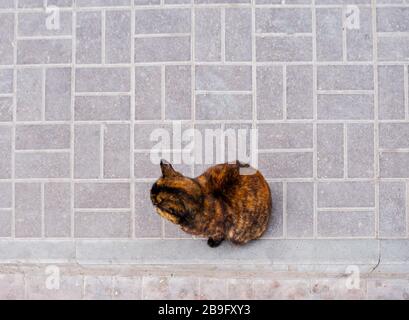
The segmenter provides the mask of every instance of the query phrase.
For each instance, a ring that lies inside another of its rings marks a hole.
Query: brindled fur
[[[162,175],[151,188],[151,200],[159,215],[173,223],[179,225],[183,231],[193,235],[204,236],[208,238],[208,245],[215,248],[224,240],[229,240],[236,244],[244,244],[251,240],[259,238],[266,230],[269,220],[272,206],[271,193],[268,185],[261,173],[240,162],[221,164],[212,167],[196,178],[188,178],[173,169],[172,164],[162,160],[161,165]],[[251,174],[240,174],[247,169],[252,170]]]

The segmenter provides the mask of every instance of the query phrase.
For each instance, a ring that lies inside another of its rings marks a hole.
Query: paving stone
[[[326,237],[373,237],[375,233],[374,227],[375,225],[375,216],[374,211],[332,211],[328,212],[322,211],[318,213],[317,224],[317,232],[319,236]]]
[[[271,215],[267,229],[263,236],[263,237],[267,238],[276,237],[283,237],[283,184],[280,182],[270,182],[269,185],[273,201]]]
[[[214,300],[227,299],[227,282],[225,279],[215,278],[211,278],[205,277],[207,278],[200,278],[200,299],[203,300]]]
[[[384,7],[380,8],[377,8],[377,32],[405,32],[409,31],[409,23],[407,19],[409,12],[409,8],[401,7]]]
[[[157,237],[157,238],[162,236],[162,220],[160,216],[156,213],[154,208],[150,201],[144,201],[150,197],[150,190],[153,183],[140,182],[135,184],[135,234],[136,238],[148,238]]]
[[[298,36],[296,37],[280,36],[267,37],[261,36],[256,37],[256,43],[257,61],[263,62],[268,61],[284,61],[288,62],[299,61],[312,61],[312,38],[309,36]]]
[[[408,288],[409,284],[409,280],[393,279],[378,279],[376,280],[368,280],[368,299],[375,300],[375,299],[380,300],[409,300],[409,290]]]
[[[43,7],[44,3],[42,0],[19,0],[18,3],[18,8],[39,8]]]
[[[259,66],[257,69],[257,86],[256,84],[257,92],[257,111],[258,115],[257,118],[261,120],[283,119],[283,71],[282,67],[272,66]]]
[[[42,216],[42,188],[40,183],[17,183],[15,186],[15,231],[16,237],[22,238],[41,237],[42,229],[41,214]]]
[[[405,236],[408,222],[406,220],[406,187],[404,182],[391,182],[381,181],[379,187],[379,237],[394,237]]]
[[[367,8],[359,7],[359,29],[346,28],[346,55],[348,61],[370,61],[373,59],[372,16],[371,8]]]
[[[71,63],[72,57],[72,45],[71,40],[63,39],[45,39],[33,40],[19,40],[17,43],[18,50],[17,51],[17,64],[54,64]]]
[[[199,295],[199,282],[197,278],[189,277],[165,277],[151,276],[143,277],[143,290],[142,299],[147,300],[155,300],[159,299],[174,300],[188,299],[191,300],[198,299]]]
[[[161,119],[161,108],[162,104],[161,91],[161,68],[154,66],[137,67],[135,71],[135,81],[136,85],[135,90],[135,118],[138,120],[146,120]]]
[[[11,237],[12,233],[12,211],[7,209],[0,209],[0,238]]]
[[[313,70],[312,66],[304,65],[306,66],[287,66],[287,82],[286,99],[287,117],[290,119],[313,119]]]
[[[112,277],[108,276],[84,276],[84,300],[112,300],[113,288],[113,284]]]
[[[342,45],[343,33],[342,10],[341,8],[320,8],[316,10],[317,32],[317,61],[338,61],[342,60],[343,54],[343,49]]]
[[[327,120],[369,120],[374,119],[374,99],[373,95],[363,94],[322,94],[317,96],[317,111],[318,119]]]
[[[193,1],[197,4],[226,4],[243,3],[250,3],[250,0],[195,0]]]
[[[250,8],[227,8],[225,11],[225,41],[226,61],[252,61],[252,14]]]
[[[15,146],[16,150],[31,150],[38,149],[36,150],[57,149],[70,149],[70,125],[17,125],[16,130],[16,137]]]
[[[106,11],[106,33],[105,38],[106,44],[105,55],[107,63],[129,63],[131,60],[131,44],[133,40],[131,37],[131,13],[126,11]]]
[[[46,183],[44,186],[44,228],[45,236],[50,238],[55,237],[62,238],[71,236],[71,187],[70,183]]]
[[[101,125],[75,125],[74,144],[74,178],[97,178],[100,176],[101,150],[100,145],[101,129]]]
[[[0,300],[20,300],[24,299],[24,274],[2,274],[0,277]]]
[[[65,36],[72,35],[72,12],[67,11],[63,11],[59,13],[59,20],[58,24],[52,24],[51,27],[47,24],[53,23],[54,21],[49,21],[50,13],[46,12],[20,12],[18,15],[18,33],[20,37],[43,36]]]
[[[138,300],[142,299],[142,277],[135,277],[115,276],[113,279],[113,299],[120,300]]]
[[[70,154],[65,152],[63,153],[46,153],[30,152],[28,153],[17,153],[15,156],[15,170],[16,178],[26,179],[35,178],[70,178]]]
[[[12,159],[11,161],[12,145],[12,128],[6,127],[1,127],[0,125],[0,179],[4,179],[11,178],[12,170],[11,165]]]
[[[395,240],[381,240],[380,245],[380,255],[382,258],[382,262],[386,264],[393,263],[406,263],[409,261],[408,246],[409,242],[405,239],[397,239]]]
[[[14,13],[0,13],[0,31],[1,29],[0,38],[0,65],[8,65],[13,64],[14,58],[14,48],[13,44],[14,40]]]
[[[409,178],[409,152],[380,152],[380,159],[379,157],[380,165],[380,177],[391,178]]]
[[[9,98],[5,97],[4,98],[0,98],[0,122],[11,122],[13,119],[13,98]]]
[[[303,300],[310,299],[311,294],[310,291],[310,282],[307,280],[266,280],[255,280],[253,285],[254,287],[254,299],[271,300],[279,300],[283,299],[288,300]]]
[[[74,0],[47,0],[47,5],[49,6],[66,7],[72,7]]]
[[[186,120],[191,118],[192,101],[191,96],[192,91],[191,84],[191,66],[166,66],[165,73],[165,118],[173,120]]]
[[[256,10],[256,32],[261,33],[311,33],[312,29],[312,15],[310,9],[300,8],[293,9],[281,8],[261,8]]]
[[[127,68],[76,68],[76,92],[130,92],[130,70]]]
[[[0,7],[0,8],[5,9],[11,9],[15,7],[15,0],[5,0],[1,2]]]
[[[130,6],[132,0],[76,0],[76,5],[79,7],[101,7],[105,6],[109,7],[114,6]],[[136,2],[140,0],[135,0]]]
[[[131,234],[131,225],[130,212],[75,212],[75,237],[82,238],[129,238]]]
[[[374,183],[363,181],[349,181],[347,182],[322,182],[318,183],[318,207],[322,208],[323,207],[374,207],[375,203],[374,196]]]
[[[51,279],[52,275],[53,274],[47,275],[45,270],[43,275],[31,275],[26,278],[26,298],[29,300],[78,300],[82,299],[83,280],[81,276],[59,275],[58,288],[53,287],[54,283],[49,283],[54,279]]]
[[[137,10],[135,13],[135,34],[143,34],[180,33],[190,33],[191,29],[191,14],[190,9],[165,9],[153,10],[150,9],[146,10]]]
[[[313,172],[312,153],[306,152],[284,152],[280,153],[277,152],[273,153],[259,153],[259,170],[268,178],[305,178],[312,177]]]
[[[347,124],[347,147],[348,177],[355,178],[374,178],[374,126],[371,124]]]
[[[158,5],[160,4],[160,0],[134,0],[135,4],[135,6],[144,5]]]
[[[130,175],[130,129],[129,125],[115,124],[112,124],[103,126],[104,140],[104,178],[128,178]]]
[[[43,74],[41,69],[21,69],[17,71],[17,95],[16,115],[18,121],[32,121],[41,120],[42,112],[42,92]]]
[[[76,26],[76,62],[82,64],[96,64],[102,62],[102,15],[100,11],[96,11],[94,12],[78,12],[76,19],[77,23]]]
[[[382,148],[390,149],[409,148],[409,124],[405,123],[379,123],[379,147]]]
[[[72,73],[70,68],[47,68],[46,72],[45,95],[45,120],[56,121],[70,120],[71,116],[71,88],[72,84],[71,73]]]
[[[317,127],[317,173],[319,178],[341,178],[344,174],[344,128],[343,124],[319,124]]]
[[[130,120],[130,114],[131,102],[129,96],[78,96],[75,100],[75,120],[86,121],[105,121],[109,120],[113,121],[118,120]]]
[[[307,182],[289,182],[287,185],[287,201],[286,205],[287,211],[287,237],[296,238],[313,237],[313,232],[314,207],[313,198],[314,188],[313,183]]]
[[[318,90],[373,90],[373,67],[368,65],[331,65],[329,66],[318,66],[317,70],[318,74]]]
[[[392,65],[394,66],[379,66],[378,71],[379,85],[378,83],[379,99],[379,119],[404,119],[405,115],[404,88],[404,70],[402,66]]]
[[[228,90],[237,91],[250,91],[252,88],[252,68],[247,66],[219,66],[196,66],[196,90],[230,91]]]
[[[158,62],[181,61],[191,61],[191,41],[190,36],[163,36],[165,37],[143,38],[135,38],[135,62]]]
[[[230,120],[248,120],[252,118],[252,96],[248,94],[201,94],[196,96],[196,119],[201,120],[217,120],[215,119]]]
[[[258,125],[258,131],[259,149],[285,149],[308,148],[313,148],[313,129],[312,125],[308,124],[299,124],[293,123],[291,124],[262,124]]]
[[[313,299],[334,300],[351,300],[366,299],[366,281],[360,277],[358,288],[353,287],[349,287],[350,278],[345,278],[343,279],[315,279],[311,281],[311,293]]]
[[[1,69],[0,72],[0,94],[12,94],[13,92],[13,78],[14,78],[12,69]]]
[[[0,208],[11,208],[12,206],[12,184],[8,182],[0,182]]]
[[[407,61],[409,57],[409,37],[404,35],[400,36],[386,36],[378,37],[378,61]]]
[[[228,282],[227,286],[228,290],[228,299],[235,300],[247,300],[254,299],[255,293],[253,288],[253,284],[251,280],[243,279],[229,279]]]
[[[127,183],[90,183],[76,183],[75,186],[74,196],[75,208],[92,209],[119,208],[121,209],[126,208],[130,208],[130,185]]]
[[[221,61],[221,11],[217,8],[195,8],[195,61]]]

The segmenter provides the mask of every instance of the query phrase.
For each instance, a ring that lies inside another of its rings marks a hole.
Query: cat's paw
[[[224,240],[216,240],[212,238],[209,238],[207,244],[210,246],[208,247],[214,248],[218,247],[223,241]]]

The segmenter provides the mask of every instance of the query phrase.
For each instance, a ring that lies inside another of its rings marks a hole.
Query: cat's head
[[[203,195],[200,185],[194,180],[184,176],[175,170],[170,163],[163,159],[160,164],[162,175],[153,185],[150,194],[152,203],[156,208],[157,213],[171,222],[177,224],[182,224],[186,223],[199,211],[202,206],[203,200]]]

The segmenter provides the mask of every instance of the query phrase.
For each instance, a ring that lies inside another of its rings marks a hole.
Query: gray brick
[[[74,195],[75,203],[75,208],[130,208],[130,185],[127,183],[76,183]]]
[[[165,118],[173,120],[185,120],[191,118],[191,114],[192,100],[191,96],[192,92],[191,83],[191,66],[166,66],[165,73]]]
[[[138,120],[146,120],[161,119],[161,68],[154,66],[137,67],[135,71],[135,81],[136,85],[135,92],[135,118]]]
[[[102,160],[100,150],[100,125],[75,125],[74,158],[74,178],[98,178],[100,175],[100,163]]]
[[[31,152],[29,153],[16,154],[15,159],[15,163],[16,177],[21,179],[28,178],[70,178],[70,153],[41,153]]]
[[[283,119],[283,71],[282,67],[272,66],[259,66],[257,69],[257,107],[258,119],[264,120]]]
[[[11,237],[12,223],[12,210],[0,209],[0,238]],[[0,284],[0,290],[2,289]],[[1,298],[1,293],[0,296]],[[1,279],[0,281],[1,283]]]
[[[252,119],[252,96],[247,94],[204,94],[196,96],[196,119],[205,120],[230,119],[228,120],[248,119]]]
[[[259,153],[259,168],[267,178],[305,178],[312,177],[313,165],[313,161],[312,153],[302,152],[298,153],[292,152],[285,152],[281,153]]]
[[[115,213],[107,212],[75,212],[75,237],[84,238],[129,238],[131,234],[130,212],[113,212]]]
[[[7,182],[0,182],[0,208],[11,208],[12,206],[12,184]]]
[[[0,65],[5,65],[3,64],[9,65],[13,64],[14,58],[14,48],[13,44],[14,40],[14,13],[0,13],[0,54]]]
[[[407,300],[409,297],[409,281],[405,279],[377,279],[375,280],[368,280],[368,286],[367,290],[368,294],[368,299],[373,300]]]
[[[108,6],[106,7],[115,6],[130,6],[132,0],[76,0],[76,5],[79,7],[95,7]],[[135,0],[136,2],[139,0]]]
[[[200,299],[203,300],[216,300],[227,299],[227,286],[226,279],[214,278],[207,277],[205,278],[201,278],[199,279],[200,283]]]
[[[6,127],[0,127],[0,179],[4,179],[11,178],[11,171],[12,173],[11,165],[12,159],[11,161],[12,133],[12,128]]]
[[[41,0],[19,0],[18,3],[18,8],[42,8],[44,4],[45,3]]]
[[[381,61],[407,61],[409,58],[409,37],[404,35],[400,36],[378,36],[378,59]]]
[[[5,9],[11,9],[15,7],[15,0],[3,0],[0,4],[0,8]]]
[[[191,41],[190,36],[173,36],[171,37],[138,38],[135,39],[135,62],[157,62],[180,61],[191,61]]]
[[[44,186],[44,229],[46,237],[70,237],[71,233],[71,188],[70,183],[46,183]]]
[[[16,112],[17,120],[22,121],[32,121],[41,120],[42,110],[42,78],[43,78],[41,69],[21,69],[17,71],[17,101]]]
[[[287,66],[287,75],[286,98],[287,118],[292,119],[309,119],[313,118],[313,71],[311,66]]]
[[[403,148],[409,148],[409,124],[405,123],[380,123],[379,126],[379,146],[382,148],[394,149]]]
[[[2,274],[0,277],[0,300],[20,300],[24,299],[24,292],[25,288],[24,281],[24,274]]]
[[[150,198],[150,190],[153,183],[140,182],[135,184],[135,236],[138,238],[162,237],[162,220],[160,216],[156,213],[154,208],[150,201],[144,200]]]
[[[194,277],[167,277],[147,276],[143,278],[143,294],[142,298],[146,300],[157,299],[169,299],[173,300],[188,299],[197,299],[199,296],[199,280]]]
[[[15,188],[15,231],[16,237],[30,238],[31,237],[41,237],[41,224],[42,226],[41,217],[42,213],[41,212],[42,203],[41,196],[41,184],[37,183],[16,183]]]
[[[374,118],[374,99],[373,95],[361,94],[324,94],[318,95],[317,102],[317,107],[318,119],[329,120],[370,120]]]
[[[379,95],[379,119],[405,119],[404,82],[404,70],[403,66],[392,65],[394,66],[378,66],[378,78],[379,83],[378,87]]]
[[[13,98],[9,98],[5,97],[4,98],[0,98],[0,122],[9,122],[13,120]]]
[[[130,70],[127,68],[76,68],[76,92],[130,92]]]
[[[67,36],[72,34],[72,12],[66,11],[62,11],[60,14],[59,27],[54,29],[47,28],[47,19],[51,14],[44,12],[20,12],[18,15],[18,32],[19,36],[29,37],[32,36]]]
[[[112,286],[112,277],[108,276],[84,276],[84,300],[111,300],[112,298],[113,287]]]
[[[228,90],[241,91],[245,90],[250,91],[252,88],[252,68],[248,66],[196,66],[196,90],[203,90],[226,91]]]
[[[142,299],[142,277],[129,277],[115,276],[113,280],[113,291],[114,299],[121,300],[138,300]]]
[[[407,18],[409,14],[409,8],[401,7],[382,7],[377,9],[377,32],[409,32],[409,22]]]
[[[287,236],[293,238],[312,237],[313,235],[314,204],[313,200],[314,188],[313,183],[307,182],[289,182],[287,185]]]
[[[342,44],[342,32],[343,28],[342,21],[342,9],[338,8],[320,8],[316,10],[317,27],[317,60],[322,61],[338,61],[342,60],[343,53]]]
[[[286,61],[290,62],[295,61],[312,61],[312,38],[309,36],[299,36],[295,37],[279,36],[270,37],[256,37],[256,43],[257,61],[261,62],[268,61]]]
[[[71,116],[71,68],[47,68],[46,72],[45,109],[45,116],[46,120],[55,121],[70,120]]]
[[[318,207],[372,207],[375,205],[374,194],[374,182],[354,181],[352,182],[322,182],[318,183]]]
[[[312,17],[310,9],[300,8],[293,9],[281,8],[269,8],[263,9],[256,9],[256,32],[261,33],[310,33],[312,30]]]
[[[263,236],[264,238],[273,237],[283,237],[283,184],[280,182],[270,182],[269,185],[272,199],[274,199],[272,207],[271,216],[269,222],[268,227]]]
[[[13,93],[13,80],[14,78],[12,69],[0,69],[0,94],[9,94]]]
[[[38,40],[19,40],[17,44],[18,48],[17,53],[17,64],[52,64],[71,63],[72,57],[72,45],[71,40],[63,39],[40,39]]]
[[[373,57],[373,49],[372,26],[372,14],[370,8],[364,8],[360,7],[359,10],[360,23],[359,24],[359,29],[351,29],[347,28],[346,31],[347,60],[352,61],[372,61]]]
[[[381,249],[380,247],[380,253],[382,260],[385,264],[390,263],[407,263],[409,260],[409,246],[408,248],[409,242],[405,239],[400,239],[396,240],[380,240]]]
[[[374,222],[375,216],[373,211],[340,211],[334,212],[318,212],[317,229],[318,235],[324,237],[369,237],[374,236]]]
[[[193,1],[197,4],[227,4],[244,3],[250,3],[250,0],[195,0]]]
[[[48,289],[46,285],[47,284],[48,274],[34,275],[29,274],[26,278],[26,298],[30,300],[78,300],[82,298],[83,281],[83,277],[75,275],[72,276],[68,275],[60,275],[59,284],[59,289]]]
[[[409,152],[381,152],[379,162],[380,160],[380,177],[391,178],[409,178]]]
[[[66,7],[72,7],[73,3],[74,0],[47,0],[47,5],[49,6]]]
[[[225,35],[225,41],[226,61],[251,61],[252,57],[252,14],[250,8],[227,8],[225,12],[225,22],[226,26]]]
[[[107,63],[129,63],[131,60],[131,44],[133,40],[131,37],[131,16],[130,12],[124,11],[106,11],[106,47],[105,51]]]
[[[195,61],[221,61],[221,13],[219,8],[195,8]]]
[[[333,65],[331,66],[318,66],[318,89],[321,90],[372,90],[374,86],[373,85],[373,67],[368,65]]]
[[[16,130],[16,143],[15,141],[16,150],[39,149],[70,149],[70,125],[17,125]]]
[[[406,187],[404,182],[387,182],[381,181],[379,187],[379,193],[380,197],[379,202],[379,237],[405,237],[407,225],[406,216]]]
[[[254,299],[271,300],[305,300],[310,299],[311,294],[310,291],[310,282],[307,280],[291,279],[293,280],[279,280],[262,279],[258,280],[255,280],[253,284],[254,290]]]
[[[348,169],[348,177],[353,178],[374,178],[374,128],[373,124],[347,124],[347,143]]]
[[[300,124],[294,123],[286,124],[270,124],[266,125],[262,124],[258,125],[258,131],[259,149],[276,149],[309,148],[313,148],[313,128],[311,124]]]
[[[96,64],[102,62],[102,23],[101,25],[102,18],[100,10],[95,12],[78,12],[76,20],[77,20],[76,33],[76,62],[82,64],[92,63]]]
[[[136,34],[147,34],[170,33],[190,33],[191,29],[191,14],[190,9],[160,9],[158,10],[148,9],[146,10],[137,10],[135,13],[135,30]]]
[[[164,227],[163,228],[163,238],[172,239],[184,239],[193,238],[193,236],[187,233],[183,232],[179,226],[172,223],[166,220],[163,220]]]
[[[318,177],[323,178],[339,178],[343,177],[344,173],[344,128],[342,124],[319,124],[317,128],[317,167]]]
[[[130,178],[130,130],[129,125],[116,124],[104,125],[104,178]]]
[[[130,120],[130,96],[78,96],[75,100],[75,120],[90,121],[123,120]]]

